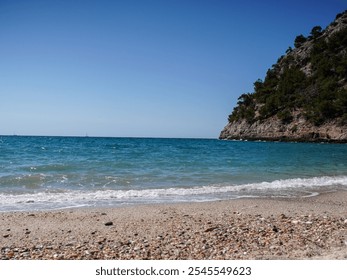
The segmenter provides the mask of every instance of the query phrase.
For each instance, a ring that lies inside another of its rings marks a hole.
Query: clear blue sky
[[[293,43],[295,37],[300,34],[308,35],[314,25],[325,27],[341,12],[347,9],[347,0],[310,0],[272,1],[245,0],[241,1],[203,0],[146,0],[100,1],[0,0],[0,134],[37,135],[70,135],[109,136],[170,137],[192,137],[217,138],[240,94],[253,91],[253,82],[264,77],[267,70]]]

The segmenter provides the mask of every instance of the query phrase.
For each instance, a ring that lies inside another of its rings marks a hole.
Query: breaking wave
[[[0,193],[0,211],[46,210],[78,207],[107,206],[119,206],[127,204],[162,203],[178,202],[201,201],[208,201],[228,199],[233,199],[245,197],[284,196],[288,197],[295,196],[308,196],[317,195],[321,191],[328,190],[347,189],[347,176],[323,176],[325,177],[302,178],[279,180],[269,182],[253,183],[237,185],[218,185],[187,187],[158,188],[152,189],[133,189],[123,190],[109,189],[87,190],[56,189],[52,190],[48,189],[30,193]]]

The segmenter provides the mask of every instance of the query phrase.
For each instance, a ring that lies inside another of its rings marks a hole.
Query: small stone
[[[219,227],[210,227],[204,230],[206,231],[203,232],[210,232],[218,228]]]
[[[97,241],[98,244],[101,244],[105,242],[106,240],[106,238],[104,237],[99,237],[99,239]]]
[[[109,221],[110,222],[106,222],[105,225],[106,226],[112,226],[113,224],[113,222]]]
[[[6,238],[10,236],[10,234],[4,234],[3,237]]]

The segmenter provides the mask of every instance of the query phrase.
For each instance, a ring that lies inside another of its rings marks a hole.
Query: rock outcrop
[[[226,140],[252,140],[275,141],[300,142],[320,142],[343,143],[347,143],[347,126],[341,126],[335,121],[330,121],[323,124],[324,125],[317,126],[307,121],[300,113],[296,112],[294,119],[290,124],[283,124],[281,120],[278,117],[274,116],[263,121],[257,121],[250,125],[245,119],[230,123],[224,127],[219,138]]]
[[[323,31],[318,25],[312,29],[311,34],[307,39],[301,35],[296,38],[294,49],[289,48],[286,53],[269,70],[264,81],[260,80],[254,83],[255,92],[241,95],[237,106],[229,117],[229,121],[220,134],[220,139],[235,140],[299,141],[308,142],[332,142],[347,143],[347,10],[344,13],[337,15],[336,19]]]

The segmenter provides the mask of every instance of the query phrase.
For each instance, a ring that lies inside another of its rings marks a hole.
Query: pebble
[[[105,242],[106,240],[107,239],[103,237],[99,237],[99,240],[98,238],[97,243],[101,244]]]
[[[213,226],[215,227],[210,227],[204,230],[206,231],[203,232],[210,232],[218,228],[219,227]]]
[[[271,258],[304,259],[318,257],[324,252],[347,246],[346,231],[346,220],[340,218],[326,217],[315,215],[308,216],[284,215],[265,217],[267,216],[245,214],[235,215],[222,215],[214,220],[208,217],[195,220],[191,215],[182,219],[183,215],[173,215],[173,219],[166,222],[164,227],[146,227],[147,222],[142,229],[135,223],[117,228],[117,233],[103,228],[87,231],[79,236],[72,238],[59,231],[59,235],[48,240],[38,240],[34,234],[29,235],[22,242],[21,246],[11,246],[12,239],[5,240],[0,250],[0,259],[79,259],[84,260],[103,259],[177,259],[181,260],[188,259],[264,259]],[[9,233],[3,233],[4,238],[9,237]],[[108,222],[103,225],[113,225],[113,222]],[[30,232],[27,228],[24,233]],[[15,234],[13,229],[11,235]]]

